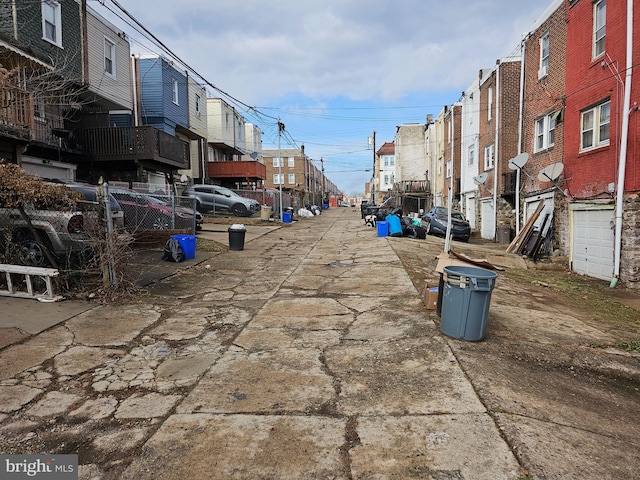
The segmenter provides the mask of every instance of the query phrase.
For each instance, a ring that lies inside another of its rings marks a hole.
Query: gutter
[[[629,126],[630,106],[633,54],[633,17],[634,7],[633,0],[627,0],[627,16],[626,57],[625,66],[626,72],[624,98],[623,122],[622,127],[617,188],[615,228],[614,273],[610,285],[611,288],[615,287],[619,279],[620,273],[622,238],[624,195],[624,187],[626,172],[626,160]]]

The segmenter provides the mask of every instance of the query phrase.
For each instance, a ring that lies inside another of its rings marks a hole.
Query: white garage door
[[[482,214],[481,223],[481,238],[491,240],[495,239],[495,217],[493,205],[491,200],[481,201],[481,210]]]
[[[573,225],[572,268],[574,272],[606,280],[611,279],[614,267],[614,233],[612,227],[614,216],[613,209],[605,210],[579,210],[573,211]]]

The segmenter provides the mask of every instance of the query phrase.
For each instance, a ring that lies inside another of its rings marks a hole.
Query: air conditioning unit
[[[548,74],[548,65],[544,65],[543,67],[542,65],[538,72],[538,78],[541,79],[547,76]]]

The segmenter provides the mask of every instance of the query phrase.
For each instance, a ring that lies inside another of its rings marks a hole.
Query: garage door
[[[481,210],[482,214],[481,223],[481,237],[484,239],[493,240],[495,237],[495,217],[493,205],[491,200],[481,201]]]
[[[573,210],[573,234],[572,257],[572,268],[575,272],[605,280],[611,279],[614,267],[614,233],[612,227],[614,219],[614,212],[611,208],[606,210]]]

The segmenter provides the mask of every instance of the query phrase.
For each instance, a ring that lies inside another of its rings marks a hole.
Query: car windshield
[[[438,217],[446,218],[448,215],[448,211],[446,208],[442,207],[438,207],[437,209],[436,207],[434,214]],[[461,212],[454,210],[453,209],[451,213],[452,219],[458,220],[465,221],[465,217],[464,216]]]

